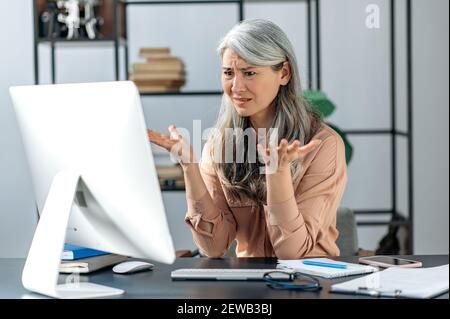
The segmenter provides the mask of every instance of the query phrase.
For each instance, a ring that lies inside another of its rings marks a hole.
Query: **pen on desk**
[[[307,265],[325,267],[342,269],[347,269],[347,265],[342,264],[338,264],[321,262],[306,260],[302,262],[304,263],[303,264]]]

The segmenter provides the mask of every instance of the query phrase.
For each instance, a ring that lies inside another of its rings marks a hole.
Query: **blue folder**
[[[109,254],[108,252],[101,251],[74,245],[69,244],[65,244],[61,259],[65,261],[70,260],[75,260],[84,258],[97,256]]]

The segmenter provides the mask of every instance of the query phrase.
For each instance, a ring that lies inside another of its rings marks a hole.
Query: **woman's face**
[[[238,114],[242,116],[249,116],[260,115],[266,113],[271,105],[277,94],[281,85],[285,85],[289,82],[290,76],[290,71],[289,64],[285,62],[282,69],[278,71],[269,66],[257,66],[251,65],[242,59],[231,49],[227,48],[223,53],[222,64],[222,75],[221,79],[223,90],[231,99]]]

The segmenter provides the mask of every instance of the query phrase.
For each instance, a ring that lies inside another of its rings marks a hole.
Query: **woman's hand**
[[[322,141],[317,139],[311,141],[307,144],[303,146],[300,146],[300,142],[296,140],[289,145],[287,139],[282,139],[278,146],[270,146],[270,144],[268,148],[265,148],[260,144],[257,145],[257,149],[259,154],[262,158],[266,166],[266,174],[281,172],[288,170],[290,171],[290,165],[293,161],[302,159],[309,153],[315,149]]]
[[[186,142],[176,129],[175,125],[171,124],[168,128],[170,133],[170,137],[150,129],[146,130],[150,141],[151,142],[167,150],[171,155],[175,157],[182,167],[185,168],[189,164],[196,162],[192,148],[190,144]]]

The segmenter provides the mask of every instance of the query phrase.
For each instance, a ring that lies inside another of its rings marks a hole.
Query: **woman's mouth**
[[[251,100],[252,99],[246,98],[235,98],[237,97],[233,98],[234,103],[239,106],[241,106],[245,104]]]

